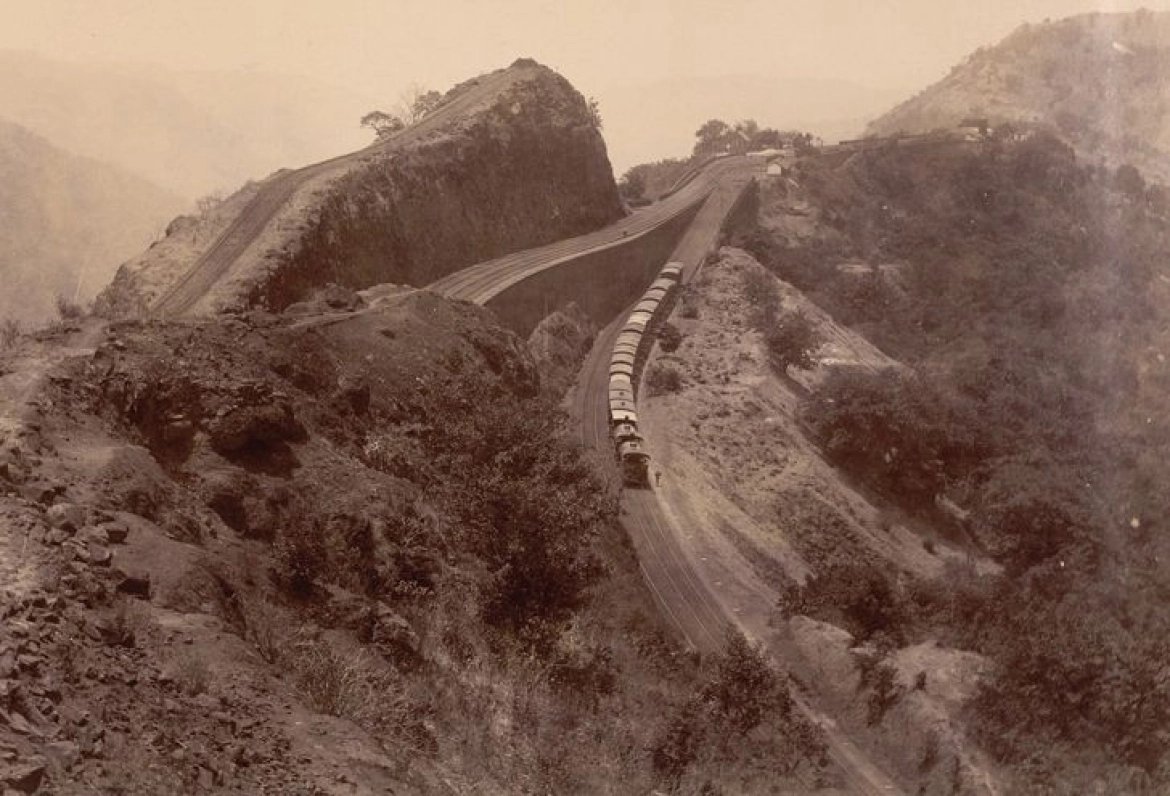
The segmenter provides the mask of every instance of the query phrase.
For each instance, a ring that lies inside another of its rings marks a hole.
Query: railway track
[[[300,189],[315,178],[333,171],[341,172],[369,157],[391,152],[433,133],[477,104],[485,101],[502,91],[517,78],[516,70],[502,70],[481,78],[478,83],[443,105],[417,123],[385,140],[376,142],[361,150],[281,174],[267,181],[231,224],[214,242],[152,306],[151,313],[157,317],[178,317],[189,313],[229,271]]]
[[[428,285],[428,289],[448,297],[484,304],[524,279],[549,268],[590,253],[627,244],[654,230],[704,201],[728,182],[744,183],[758,166],[744,157],[721,159],[666,199],[637,212],[601,230],[533,249],[515,253],[474,265],[451,274]]]
[[[627,489],[622,494],[622,521],[636,548],[641,572],[660,610],[691,647],[707,654],[722,650],[727,626],[736,626],[751,635],[753,628],[743,627],[733,611],[719,597],[685,549],[681,540],[685,530],[661,502],[657,492],[647,489]],[[580,437],[584,446],[613,461],[608,402],[610,355],[627,313],[623,313],[601,333],[581,370],[574,399],[574,412],[580,423]],[[818,710],[806,696],[793,689],[794,702],[804,715],[822,729],[828,750],[846,780],[849,793],[883,796],[903,793],[896,783],[841,731],[832,719]],[[731,176],[709,193],[704,204],[669,259],[685,263],[684,282],[697,277],[706,254],[715,243],[722,226],[747,182]]]

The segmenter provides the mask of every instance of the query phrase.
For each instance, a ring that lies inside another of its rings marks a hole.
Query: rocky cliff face
[[[604,144],[585,99],[562,77],[531,60],[521,60],[504,70],[464,83],[448,92],[443,105],[412,128],[327,167],[314,169],[198,306],[195,311],[214,311],[248,305],[281,308],[301,298],[313,287],[332,282],[356,288],[389,282],[422,286],[450,272],[488,258],[596,229],[619,218],[622,211]],[[211,248],[218,234],[201,234],[189,224],[173,225],[175,234],[124,268],[107,293],[103,305],[119,313],[153,303]],[[211,215],[203,225],[228,231],[234,219]]]
[[[1002,121],[1037,123],[1053,127],[1082,154],[1115,166],[1128,161],[1159,180],[1170,178],[1170,98],[1165,89],[1170,76],[1170,14],[1142,11],[1129,14],[1092,14],[1036,25],[1024,25],[996,46],[980,49],[951,71],[949,75],[870,124],[866,133],[880,135],[954,127],[968,117],[982,117],[994,124]]]

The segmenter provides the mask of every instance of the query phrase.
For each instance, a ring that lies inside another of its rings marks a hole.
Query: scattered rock
[[[87,545],[87,557],[90,564],[96,566],[109,566],[112,559],[112,554],[110,550],[102,545],[92,542]]]
[[[25,763],[9,764],[0,767],[0,780],[8,787],[20,793],[32,794],[38,790],[44,778],[46,768],[43,762],[26,762]]]
[[[120,567],[114,567],[113,572],[116,583],[116,591],[123,594],[149,600],[151,596],[151,577],[149,573],[144,571],[124,569]]]
[[[129,528],[123,523],[119,521],[115,521],[104,524],[100,526],[105,535],[107,541],[112,544],[120,544],[124,543],[129,533]]]
[[[80,746],[70,741],[56,741],[45,745],[43,752],[47,759],[50,767],[57,773],[63,774],[73,767],[80,760],[81,754]]]
[[[70,532],[77,532],[85,525],[86,517],[86,512],[84,508],[75,504],[62,502],[52,505],[45,514],[51,526]]]

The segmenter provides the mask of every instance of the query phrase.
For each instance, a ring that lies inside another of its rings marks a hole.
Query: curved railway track
[[[687,265],[683,281],[693,278],[744,187],[760,166],[743,157],[726,157],[704,164],[685,176],[667,198],[602,230],[471,266],[434,282],[427,288],[449,297],[483,304],[529,276],[588,253],[630,243],[702,203],[697,214],[671,258]],[[286,204],[312,179],[421,137],[441,126],[448,118],[503,88],[512,75],[504,72],[481,79],[480,83],[413,127],[388,140],[359,151],[280,175],[268,181],[208,250],[155,303],[151,311],[157,316],[176,317],[189,313],[252,244]],[[627,490],[623,497],[623,522],[637,546],[641,571],[662,612],[692,647],[709,652],[722,648],[726,627],[735,621],[681,546],[678,529],[660,506],[657,494],[650,490]],[[599,336],[581,374],[575,400],[583,444],[612,456],[607,408],[610,357],[624,314]],[[825,729],[830,751],[850,781],[850,792],[869,794],[899,793],[898,789],[827,718],[817,713],[799,694],[793,694],[802,710]]]
[[[649,233],[704,201],[715,192],[725,188],[726,183],[746,184],[753,170],[760,167],[741,157],[721,159],[666,199],[630,215],[601,230],[540,247],[511,254],[462,269],[433,282],[427,288],[448,297],[484,304],[524,279],[549,268],[590,253],[627,244]]]
[[[690,646],[707,654],[722,650],[728,625],[741,626],[734,614],[705,579],[680,540],[686,531],[660,503],[658,492],[648,489],[625,489],[622,496],[622,521],[637,550],[640,570],[661,611]],[[597,452],[598,458],[613,460],[613,442],[610,437],[609,394],[611,353],[632,305],[600,333],[580,373],[574,399],[574,412],[580,423],[580,437],[584,446]],[[903,793],[897,784],[805,697],[794,689],[793,700],[804,715],[823,730],[829,753],[845,777],[849,793],[883,796]],[[684,282],[696,278],[706,254],[715,243],[721,228],[747,181],[727,180],[713,191],[669,259],[684,263]]]

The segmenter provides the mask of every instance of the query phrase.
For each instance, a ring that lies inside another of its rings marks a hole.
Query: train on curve
[[[669,261],[663,268],[627,317],[617,338],[610,358],[608,403],[610,430],[625,486],[647,488],[650,484],[650,458],[639,430],[637,412],[637,395],[643,369],[658,329],[669,315],[676,299],[683,272],[683,264]]]

